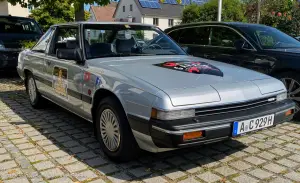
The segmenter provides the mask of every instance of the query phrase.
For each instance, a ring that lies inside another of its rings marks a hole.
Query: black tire
[[[96,114],[95,122],[96,124],[96,135],[102,149],[107,156],[114,161],[119,162],[124,162],[132,160],[137,157],[140,151],[140,150],[135,139],[133,135],[125,113],[119,101],[113,97],[107,97],[102,100],[98,106]],[[113,151],[109,150],[109,149],[105,144],[101,134],[100,123],[101,114],[102,114],[105,109],[112,111],[117,119],[117,120],[119,127],[119,140],[119,145],[117,149]]]
[[[35,80],[32,74],[30,73],[29,73],[26,78],[26,89],[27,93],[29,96],[29,101],[32,107],[36,109],[39,109],[43,107],[43,103],[45,102],[44,98],[42,97],[38,91],[38,89],[37,89]],[[35,92],[35,96],[36,96],[33,100],[32,97],[31,99],[30,92]],[[35,89],[36,90],[32,90],[31,86],[29,85],[33,84],[32,88],[33,86]],[[34,83],[31,83],[32,82]]]
[[[289,87],[291,83],[289,79],[291,79],[295,81],[295,85],[292,89],[291,91],[295,91],[296,89],[296,88],[300,87],[300,76],[296,72],[290,71],[291,72],[286,72],[280,73],[274,76],[277,78],[282,81],[285,80],[286,80],[285,85],[287,88],[288,94],[288,98],[296,97],[300,97],[300,92],[294,95],[290,95],[289,88]],[[300,119],[300,101],[293,100],[295,101],[297,105],[296,108],[296,112],[294,116],[294,119]]]

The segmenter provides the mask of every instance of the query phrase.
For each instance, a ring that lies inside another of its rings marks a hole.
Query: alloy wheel
[[[28,91],[30,99],[30,100],[33,104],[34,102],[35,101],[37,96],[35,83],[33,78],[31,77],[28,81]]]
[[[295,101],[296,103],[295,113],[297,113],[300,109],[300,84],[295,80],[291,78],[281,78],[281,80],[284,84],[287,90],[287,97]]]
[[[113,152],[117,150],[119,148],[120,144],[120,129],[117,117],[116,116],[113,111],[109,109],[105,109],[101,114],[100,119],[100,130],[101,136],[105,145],[109,150]]]

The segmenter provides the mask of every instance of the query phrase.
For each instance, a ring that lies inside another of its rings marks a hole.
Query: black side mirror
[[[61,48],[57,49],[56,54],[57,58],[62,59],[70,60],[74,60],[78,63],[82,64],[84,62],[82,54],[82,50],[80,48],[68,49],[64,49],[66,48],[60,49]]]

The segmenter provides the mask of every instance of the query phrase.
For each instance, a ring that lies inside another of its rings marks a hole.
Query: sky
[[[87,3],[84,7],[85,10],[88,11],[90,7],[89,3],[88,5]],[[111,0],[115,2],[118,1],[120,0],[118,0]],[[98,5],[96,3],[93,5]]]

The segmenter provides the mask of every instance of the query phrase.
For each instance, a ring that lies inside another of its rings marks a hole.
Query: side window
[[[234,48],[235,46],[235,42],[243,39],[242,37],[232,30],[228,28],[224,27],[213,27],[212,30],[211,41],[211,45],[214,46],[226,47],[230,47]]]
[[[58,49],[73,49],[78,48],[80,47],[79,42],[79,36],[78,27],[59,27],[55,33],[55,36],[52,42],[51,47],[49,53],[51,55],[56,55],[57,48]]]
[[[182,30],[178,39],[178,41],[180,44],[184,44],[201,45],[208,45],[209,43],[210,28],[208,27],[195,27],[191,28],[188,28],[183,31]]]
[[[177,42],[178,42],[178,37],[179,39],[178,35],[179,36],[181,32],[181,29],[177,30],[175,30],[171,32],[168,34],[171,38]]]
[[[50,40],[52,33],[54,29],[53,28],[49,28],[47,32],[42,36],[38,42],[32,49],[32,51],[41,52],[41,53],[45,53],[47,46],[47,45]]]

